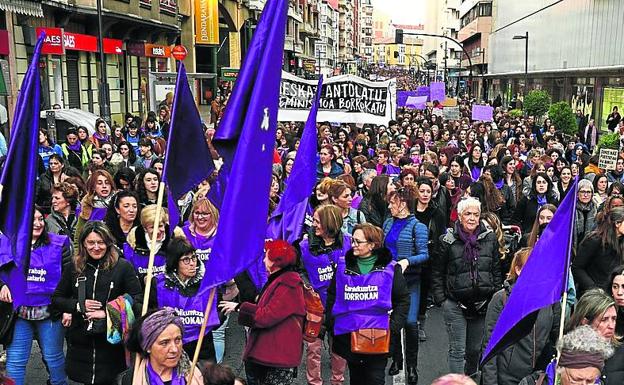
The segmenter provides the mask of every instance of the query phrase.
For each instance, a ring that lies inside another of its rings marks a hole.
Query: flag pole
[[[200,330],[199,335],[193,357],[191,368],[191,374],[188,383],[192,382],[199,356],[199,354],[203,341],[205,335],[205,331],[207,326],[207,322],[212,309],[212,305],[214,301],[216,291],[216,287],[213,287],[210,291],[209,298],[205,309],[203,321]]]
[[[143,316],[147,313],[149,301],[149,297],[153,275],[153,268],[156,251],[156,240],[161,222],[162,212],[162,207],[164,196],[165,184],[162,180],[159,185],[153,230],[151,236],[149,247],[150,251],[149,258],[144,294],[141,316]]]

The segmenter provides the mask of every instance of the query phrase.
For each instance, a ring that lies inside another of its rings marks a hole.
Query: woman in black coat
[[[516,206],[512,219],[512,223],[521,227],[523,233],[530,232],[536,217],[536,213],[541,206],[547,203],[557,206],[558,202],[555,194],[553,190],[553,184],[549,177],[544,173],[538,173],[532,180],[532,186],[528,197],[524,196],[522,197]]]
[[[618,337],[624,335],[624,265],[619,265],[613,270],[607,283],[604,288],[607,293],[611,293],[611,295],[615,301],[617,310],[617,318],[615,332]],[[624,343],[616,347],[615,354],[605,362],[605,366],[603,370],[603,384],[606,385],[624,384]]]
[[[112,344],[107,341],[107,312],[106,305],[120,296],[128,295],[132,299],[134,314],[140,314],[142,295],[141,286],[131,264],[120,256],[120,252],[114,244],[114,240],[108,228],[100,221],[90,221],[84,227],[79,237],[79,246],[73,262],[67,265],[63,272],[61,279],[52,297],[52,304],[62,312],[71,314],[71,324],[66,334],[67,344],[66,369],[68,377],[74,381],[86,384],[111,384],[119,373],[126,369],[125,356],[123,344]]]
[[[359,209],[362,213],[368,222],[378,227],[382,227],[384,222],[390,215],[388,206],[387,197],[390,193],[396,189],[395,185],[387,175],[381,175],[373,178],[370,188],[366,195],[362,200],[360,204]]]

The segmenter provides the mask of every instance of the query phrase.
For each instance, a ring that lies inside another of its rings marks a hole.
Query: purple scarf
[[[150,385],[164,385],[164,381],[160,377],[153,369],[150,362],[148,360],[147,367],[147,372]],[[186,383],[185,379],[183,375],[178,375],[177,370],[178,369],[174,369],[171,381],[171,385],[185,385]]]
[[[82,143],[81,145],[81,143],[78,139],[74,144],[71,144],[67,143],[67,147],[69,150],[76,151],[80,151]]]
[[[482,170],[483,169],[477,166],[473,166],[471,169],[471,178],[473,182],[474,182],[478,181],[480,176],[481,176]]]
[[[463,256],[466,261],[470,266],[470,276],[472,281],[477,281],[478,272],[476,267],[479,256],[479,247],[477,239],[478,237],[478,227],[474,232],[470,234],[464,230],[462,225],[458,223],[456,226],[456,232],[462,242],[464,242],[464,251]]]
[[[106,134],[103,135],[98,132],[95,132],[93,135],[97,140],[103,143],[110,143],[110,136]]]
[[[502,178],[500,181],[496,182],[494,182],[495,185],[498,190],[501,190],[502,189],[504,184],[504,180]]]

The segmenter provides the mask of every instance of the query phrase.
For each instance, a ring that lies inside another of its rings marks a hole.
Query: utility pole
[[[99,97],[100,117],[104,119],[110,127],[111,126],[111,122],[109,98],[109,86],[107,81],[106,62],[106,56],[104,52],[103,41],[102,11],[102,0],[97,0],[98,37],[100,64],[100,78]]]

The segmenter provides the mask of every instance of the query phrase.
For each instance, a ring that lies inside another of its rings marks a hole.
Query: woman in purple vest
[[[74,249],[77,250],[79,246],[78,239],[87,221],[102,221],[105,217],[108,205],[116,188],[113,178],[110,173],[101,169],[93,171],[86,184],[87,192],[85,196],[81,201],[80,208],[77,212],[79,216],[75,231],[74,242]]]
[[[168,246],[166,268],[164,273],[153,278],[152,290],[150,294],[150,308],[172,307],[182,319],[184,324],[183,348],[189,356],[193,356],[196,348],[205,308],[211,291],[209,287],[203,287],[201,284],[206,272],[204,264],[198,257],[193,246],[183,236],[171,240]],[[206,332],[200,348],[199,357],[201,362],[200,367],[209,361],[215,361],[215,350],[213,345],[212,330],[220,325],[219,314],[217,307],[218,302],[215,297],[207,325]]]
[[[350,336],[352,332],[367,328],[387,329],[389,333],[397,333],[404,326],[410,302],[408,289],[399,264],[394,261],[389,250],[383,246],[383,230],[371,224],[356,225],[351,241],[352,249],[345,255],[345,263],[338,264],[335,274],[328,290],[326,312],[330,331],[334,337],[332,350],[344,358],[348,363],[351,385],[385,385],[385,371],[388,354],[369,354],[353,353]]]
[[[201,197],[195,201],[191,209],[188,224],[184,225],[182,229],[186,237],[196,250],[196,254],[202,262],[208,260],[211,252],[217,230],[217,226],[219,219],[219,211],[207,198]]]
[[[314,213],[312,226],[309,232],[299,245],[301,259],[307,280],[319,295],[325,306],[327,296],[327,291],[335,270],[335,266],[339,263],[344,263],[344,256],[351,247],[350,237],[341,231],[342,223],[342,211],[339,207],[332,205],[325,205],[318,208]],[[322,339],[318,338],[315,342],[307,344],[306,365],[306,377],[309,385],[322,385],[321,368],[321,357]],[[344,373],[346,366],[345,360],[332,351],[331,355],[332,385],[340,385],[344,380]]]
[[[65,359],[63,351],[64,332],[59,309],[51,305],[51,297],[61,277],[61,268],[63,259],[69,260],[71,255],[69,237],[47,232],[41,208],[36,207],[34,214],[32,237],[32,249],[28,274],[26,281],[25,303],[17,309],[17,315],[12,334],[11,342],[7,347],[7,356],[6,367],[8,376],[14,380],[17,385],[24,384],[26,368],[30,356],[33,339],[37,339],[39,345],[50,376],[51,385],[68,384],[65,372]],[[0,282],[0,301],[7,302],[13,302],[11,290],[6,284]]]
[[[139,314],[142,307],[142,289],[132,265],[120,256],[119,250],[115,247],[113,237],[106,225],[99,221],[90,221],[85,226],[79,238],[79,247],[73,260],[64,270],[60,281],[52,297],[52,304],[64,313],[71,313],[71,323],[67,332],[67,345],[66,368],[69,378],[80,383],[99,385],[111,384],[119,373],[126,369],[124,348],[122,344],[110,344],[107,339],[107,304],[121,296],[128,298],[133,304],[134,313]]]
[[[140,280],[142,285],[144,285],[144,279],[147,275],[150,251],[150,243],[154,228],[156,216],[156,205],[148,205],[141,210],[140,220],[141,225],[133,228],[127,235],[126,242],[123,246],[123,255],[134,267]],[[165,208],[161,212],[161,219],[156,240],[156,252],[153,267],[153,274],[158,275],[164,273],[167,260],[167,249],[172,238],[175,237],[184,237],[182,230],[178,227],[174,228],[173,237],[170,237],[168,212]]]
[[[418,316],[420,304],[420,297],[422,264],[429,259],[428,246],[428,228],[417,219],[410,209],[416,206],[414,194],[411,189],[403,187],[389,195],[389,206],[391,217],[385,221],[383,228],[385,235],[384,246],[389,249],[394,259],[402,269],[408,286],[410,301],[410,306],[405,327],[405,346],[407,374],[407,385],[414,385],[418,384],[418,375],[417,371],[419,343]],[[393,362],[389,371],[389,375],[396,375],[403,367],[401,333],[392,335],[393,347]]]

